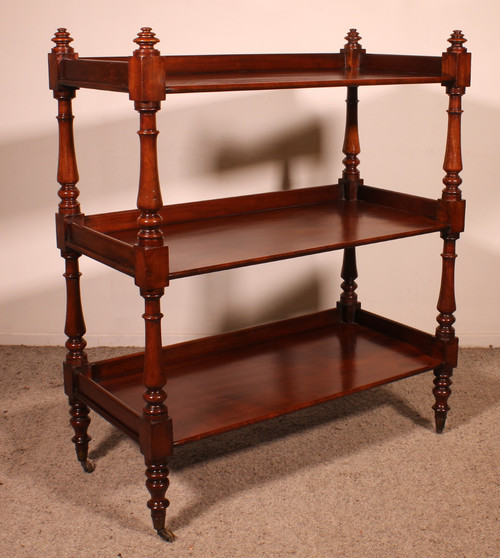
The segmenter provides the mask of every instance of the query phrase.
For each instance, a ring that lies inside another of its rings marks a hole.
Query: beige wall
[[[464,195],[468,201],[467,230],[458,244],[457,277],[457,331],[465,345],[500,345],[500,245],[498,172],[500,113],[500,64],[495,57],[500,9],[497,1],[427,0],[418,2],[357,0],[351,4],[329,0],[271,0],[95,1],[38,2],[19,0],[1,9],[2,68],[0,149],[1,193],[0,343],[61,344],[64,312],[63,264],[55,247],[53,217],[57,203],[55,103],[47,88],[46,54],[56,27],[67,27],[75,39],[73,46],[82,55],[128,55],[134,47],[132,40],[141,26],[153,25],[163,54],[338,51],[349,27],[357,27],[368,52],[440,54],[452,29],[462,29],[470,41],[466,44],[473,54],[473,84],[464,99]],[[280,188],[286,179],[296,187],[332,183],[340,176],[345,93],[344,89],[184,95],[166,99],[160,117],[160,171],[165,202],[225,196]],[[165,342],[190,338],[281,316],[331,306],[339,296],[340,254],[333,253],[173,282],[164,296]],[[360,91],[361,172],[366,184],[404,190],[435,198],[440,195],[446,122],[446,96],[439,86],[365,88]],[[75,103],[77,148],[79,157],[81,201],[86,213],[135,207],[138,162],[137,117],[126,95],[81,90]],[[434,237],[422,237],[359,249],[359,296],[365,308],[430,331],[434,330],[440,270],[440,240]],[[142,303],[132,280],[85,259],[82,263],[84,300],[89,344],[142,344]]]

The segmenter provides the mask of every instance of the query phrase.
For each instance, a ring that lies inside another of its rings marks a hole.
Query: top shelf
[[[345,69],[343,53],[328,54],[293,54],[166,56],[155,57],[155,79],[166,94],[173,93],[277,89],[400,84],[445,83],[454,78],[443,70],[442,57],[368,54],[362,56],[359,70]],[[77,58],[60,60],[58,86],[88,88],[129,92],[130,61],[135,57],[109,58]]]
[[[177,93],[282,89],[325,87],[439,83],[447,86],[468,87],[470,79],[470,56],[463,44],[466,40],[461,31],[454,31],[448,40],[451,45],[441,56],[430,56],[391,54],[368,54],[359,42],[361,38],[355,29],[351,29],[346,36],[347,42],[338,53],[259,54],[191,55],[161,55],[156,46],[159,40],[149,27],[143,27],[134,41],[138,47],[130,56],[81,58],[70,45],[73,40],[65,28],[59,28],[52,40],[56,45],[49,55],[49,87],[57,92],[66,88],[87,88],[126,92],[135,102],[159,102],[168,94]]]

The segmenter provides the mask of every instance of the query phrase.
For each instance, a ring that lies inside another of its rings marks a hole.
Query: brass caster
[[[160,538],[161,538],[167,542],[171,543],[175,541],[175,536],[173,532],[165,528],[157,530],[157,532]]]
[[[84,460],[86,461],[82,461],[80,462],[84,471],[87,473],[92,473],[95,469],[96,467],[95,462],[89,459]]]

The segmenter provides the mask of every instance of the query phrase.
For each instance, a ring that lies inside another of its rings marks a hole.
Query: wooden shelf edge
[[[342,324],[337,310],[328,310],[300,317],[170,346],[163,349],[163,365],[167,378],[168,405],[173,422],[175,444],[182,444],[364,390],[436,368],[444,361],[444,344],[434,336],[362,310],[357,313],[357,324]],[[113,418],[123,430],[137,431],[143,405],[141,377],[143,352],[93,363],[83,371],[77,387],[92,408]]]
[[[114,425],[134,440],[138,441],[142,414],[141,410],[133,409],[100,385],[91,378],[89,372],[89,367],[86,366],[79,369],[75,376],[76,380],[75,394],[82,402],[86,404],[109,422]]]
[[[360,70],[354,73],[344,69],[344,54],[339,53],[328,53],[211,55],[165,55],[160,57],[164,76],[165,92],[170,93],[278,89],[289,88],[354,86],[392,84],[440,83],[448,78],[442,72],[442,58],[433,56],[365,54]],[[82,58],[63,59],[60,66],[58,80],[59,86],[129,92],[129,57],[86,57]]]
[[[160,211],[163,218],[164,244],[168,249],[169,269],[165,281],[188,276],[274,261],[400,238],[437,232],[445,225],[439,220],[438,201],[366,186],[360,187],[358,202],[342,201],[339,185],[333,185],[226,198],[164,206]],[[85,216],[83,223],[73,222],[68,225],[67,245],[71,248],[131,276],[137,276],[135,253],[137,234],[137,209],[118,212]],[[200,229],[200,242],[193,243],[194,229]],[[232,238],[233,233],[242,236],[229,245],[224,239]],[[200,246],[212,241],[211,247],[200,251]],[[266,237],[273,243],[265,242]]]

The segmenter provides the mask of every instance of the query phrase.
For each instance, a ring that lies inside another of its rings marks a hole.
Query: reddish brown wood
[[[160,536],[169,542],[173,542],[174,536],[172,532],[165,529],[165,524],[166,510],[169,505],[169,501],[165,498],[165,494],[168,488],[169,484],[168,476],[169,472],[166,463],[155,464],[146,459],[146,476],[147,478],[146,485],[151,497],[148,501],[147,504],[151,511],[153,526],[157,531]]]
[[[172,426],[165,401],[168,395],[164,389],[166,377],[161,367],[161,321],[162,317],[160,301],[164,291],[162,284],[156,288],[148,279],[147,274],[136,273],[136,282],[140,287],[140,293],[145,302],[145,354],[142,375],[143,395],[143,418],[139,435],[140,448],[145,458],[147,479],[146,485],[151,497],[148,502],[154,527],[160,535],[169,538],[165,530],[165,516],[169,501],[164,497],[169,484],[168,477],[167,458],[172,452]],[[142,263],[146,261],[146,251],[163,247],[162,218],[157,211],[163,206],[158,171],[156,113],[161,107],[158,98],[163,96],[163,85],[158,89],[157,64],[160,54],[155,45],[159,40],[149,28],[143,28],[134,41],[138,46],[131,59],[129,79],[131,87],[130,96],[140,116],[140,173],[137,206],[140,213],[137,219],[137,248]],[[166,277],[164,284],[169,284]],[[162,253],[155,250],[154,254]]]
[[[159,212],[163,217],[164,249],[168,254],[168,261],[150,271],[148,278],[166,286],[168,280],[187,276],[321,252],[352,246],[435,232],[442,229],[444,221],[438,220],[438,201],[363,186],[358,202],[348,202],[339,199],[339,187],[324,187],[190,203],[164,207]],[[73,223],[69,226],[67,245],[136,278],[142,268],[135,258],[134,249],[137,245],[137,218],[140,213],[136,210],[84,217],[84,223]],[[152,250],[148,249],[144,253],[150,255]]]
[[[442,193],[442,205],[449,219],[449,227],[442,231],[443,244],[441,285],[437,307],[438,310],[436,336],[449,344],[453,349],[444,365],[435,370],[434,393],[436,401],[433,407],[435,413],[436,429],[439,433],[443,431],[449,407],[447,403],[451,392],[451,378],[457,358],[458,345],[455,341],[455,331],[453,325],[455,321],[454,313],[456,309],[454,280],[456,253],[455,245],[463,228],[464,210],[460,187],[462,181],[460,174],[462,167],[461,140],[461,99],[465,91],[464,76],[468,75],[468,68],[470,61],[464,46],[465,39],[461,31],[454,31],[449,41],[451,45],[447,51],[445,62],[449,67],[451,56],[455,60],[457,81],[446,88],[449,98],[447,142],[443,167],[446,172],[443,182],[445,186]]]
[[[89,411],[88,406],[74,397],[71,397],[71,401],[70,416],[71,416],[70,423],[74,430],[75,434],[72,438],[72,442],[74,443],[77,457],[85,472],[93,472],[95,467],[93,461],[88,459],[88,448],[91,437],[86,433],[90,424]]]
[[[131,96],[135,101],[135,109],[140,113],[140,128],[138,132],[140,140],[140,171],[137,207],[142,212],[137,220],[139,230],[138,235],[138,245],[146,247],[160,246],[163,235],[161,229],[162,218],[158,215],[158,211],[163,205],[158,173],[157,152],[157,137],[159,132],[156,127],[156,113],[160,108],[160,103],[155,100],[145,99],[151,91],[146,79],[133,76],[130,80],[139,81],[136,96]],[[161,53],[153,46],[160,40],[155,37],[150,28],[143,28],[134,41],[139,45],[132,58],[134,64],[131,70],[141,76],[140,70],[149,71],[149,61],[155,61]]]
[[[237,267],[327,251],[345,247],[433,232],[440,229],[440,224],[436,221],[412,214],[361,202],[342,201],[231,216],[225,218],[207,219],[163,225],[164,242],[169,248],[170,279]],[[110,234],[122,242],[134,242],[136,229]]]
[[[361,46],[359,43],[360,37],[356,29],[350,29],[350,30],[345,38],[347,42],[342,52],[344,53],[345,60],[344,65],[346,70],[351,77],[357,77],[362,63],[362,58],[366,51]]]
[[[358,124],[358,88],[350,85],[347,89],[346,110],[346,121],[343,150],[345,156],[343,160],[344,168],[341,181],[339,181],[343,188],[347,206],[351,206],[357,199],[359,186],[363,184],[358,167],[360,162],[358,158],[360,151]],[[358,298],[356,292],[357,284],[355,280],[358,276],[355,247],[349,247],[344,250],[341,274],[343,281],[341,285],[342,292],[339,303],[344,321],[353,323],[355,312],[359,307]],[[364,52],[358,42],[360,38],[356,30],[352,29],[346,38],[348,42],[344,48],[346,60],[346,67],[353,72],[357,72],[359,68],[360,58]],[[344,219],[342,232],[346,237],[352,235],[358,224]],[[352,210],[348,208],[348,213]]]
[[[161,81],[163,93],[176,93],[222,91],[324,87],[428,83],[439,83],[450,77],[441,71],[442,57],[428,57],[366,54],[363,58],[366,62],[366,67],[361,67],[359,73],[345,72],[343,54],[240,55],[170,56],[162,56],[156,63],[156,97],[161,99],[160,86]],[[130,92],[128,59],[109,58],[94,59],[83,58],[74,60],[65,60],[61,66],[61,74],[58,83],[63,86],[101,89],[115,91]]]
[[[128,77],[129,95],[130,99],[136,102],[147,103],[153,103],[158,102],[165,98],[165,67],[166,59],[160,56],[160,52],[155,47],[159,40],[149,27],[143,27],[134,41],[138,46],[129,60],[128,69]],[[158,110],[160,105],[156,105]]]
[[[248,75],[242,74],[206,74],[199,76],[168,76],[165,85],[167,93],[207,92],[216,91],[237,91],[271,89],[309,88],[316,87],[365,86],[378,85],[428,83],[440,83],[444,76],[425,73],[421,75],[394,71],[386,71],[382,72],[370,71],[361,72],[355,77],[344,70],[338,71],[309,71],[305,70],[300,72],[256,72]]]
[[[356,289],[358,285],[355,280],[358,276],[355,248],[346,248],[344,250],[341,274],[343,281],[341,285],[342,292],[340,296],[339,307],[342,309],[343,321],[350,323],[354,321],[355,312],[359,305]]]
[[[137,220],[138,230],[138,245],[146,247],[153,247],[162,245],[163,234],[161,230],[162,218],[158,213],[163,204],[158,173],[157,154],[156,144],[158,132],[156,128],[156,113],[160,108],[159,103],[153,102],[149,103],[135,102],[135,108],[140,114],[140,129],[138,133],[140,138],[140,173],[137,206],[141,213]]]
[[[84,336],[86,330],[83,314],[80,291],[79,253],[60,245],[62,256],[65,260],[65,273],[67,306],[66,310],[65,333],[67,337],[66,346],[67,350],[64,374],[65,390],[69,398],[71,421],[75,434],[73,438],[78,459],[85,471],[90,472],[94,469],[93,464],[88,458],[88,446],[91,439],[87,432],[90,423],[88,407],[76,397],[73,387],[73,367],[85,364],[88,360],[85,352],[86,342]],[[57,179],[60,185],[58,214],[59,238],[64,237],[65,223],[80,216],[79,191],[76,185],[79,180],[73,134],[72,100],[75,96],[75,90],[64,88],[54,88],[54,97],[58,102],[58,113],[59,149]],[[49,62],[51,69],[49,76],[53,85],[55,85],[55,75],[57,67],[65,57],[73,58],[77,56],[70,44],[73,40],[65,28],[59,28],[52,40],[55,44],[49,56]]]
[[[65,29],[58,29],[49,58],[49,84],[59,105],[59,211],[57,217],[57,243],[66,262],[67,308],[66,327],[68,353],[64,367],[65,389],[71,404],[71,419],[78,458],[87,470],[93,469],[87,458],[90,407],[139,443],[146,465],[146,482],[153,525],[162,538],[173,541],[173,534],[165,529],[166,493],[169,484],[167,462],[175,444],[181,444],[429,370],[434,370],[436,430],[444,429],[452,372],[457,363],[458,343],[453,326],[456,306],[454,288],[455,244],[464,227],[465,206],[460,191],[462,162],[460,148],[461,98],[470,82],[470,54],[465,50],[463,33],[455,31],[449,40],[451,45],[441,57],[367,54],[355,29],[349,31],[344,48],[338,53],[317,54],[162,56],[156,47],[158,40],[150,28],[141,28],[132,56],[79,58],[70,45],[72,39]],[[167,93],[329,86],[347,86],[343,176],[335,185],[164,206],[158,173],[156,115]],[[344,249],[342,293],[337,309],[162,348],[161,343],[161,298],[171,279],[338,249]],[[443,83],[449,96],[448,127],[443,194],[438,201],[363,185],[359,172],[358,89],[359,85]],[[80,211],[71,101],[77,87],[127,92],[140,116],[140,169],[137,209],[87,216]],[[440,231],[444,242],[443,263],[436,332],[433,336],[361,309],[356,296],[356,246]],[[81,302],[78,259],[82,253],[133,277],[144,300],[145,352],[89,365],[85,352],[85,326]]]
[[[164,350],[163,364],[169,375],[169,409],[173,420],[174,442],[180,444],[298,409],[384,383],[434,368],[443,359],[443,345],[434,338],[393,322],[389,323],[399,338],[365,326],[341,323],[339,314],[334,310],[286,321],[169,347]],[[95,364],[92,370],[97,382],[111,394],[139,414],[141,410],[141,354],[133,357]],[[384,318],[361,315],[360,319],[370,323],[385,326]],[[345,368],[352,370],[351,378],[345,378]]]
[[[360,148],[358,124],[358,87],[347,87],[346,112],[346,122],[343,149],[345,157],[343,160],[344,168],[341,182],[344,186],[344,195],[347,200],[356,200],[358,187],[362,183],[358,166],[360,162],[358,156],[360,152]]]
[[[133,100],[151,101],[164,99],[165,93],[317,87],[348,86],[417,83],[439,83],[454,77],[453,64],[443,64],[442,57],[368,54],[358,45],[359,37],[356,30],[350,30],[346,38],[348,43],[340,53],[269,54],[160,56],[154,47],[158,41],[150,28],[144,28],[138,36],[150,41],[146,47],[153,56],[75,58],[65,57],[54,74],[53,86],[83,87],[128,92]]]
[[[373,72],[380,73],[383,77],[386,73],[397,75],[407,75],[409,79],[412,73],[416,80],[426,75],[433,76],[442,75],[442,78],[449,77],[449,72],[443,72],[442,56],[425,56],[405,55],[383,54],[375,54],[365,53],[362,59],[362,74]],[[436,83],[433,80],[428,83]]]
[[[88,88],[119,92],[129,92],[129,59],[87,59],[77,58],[75,59],[62,59],[60,66],[58,83],[62,86]]]

